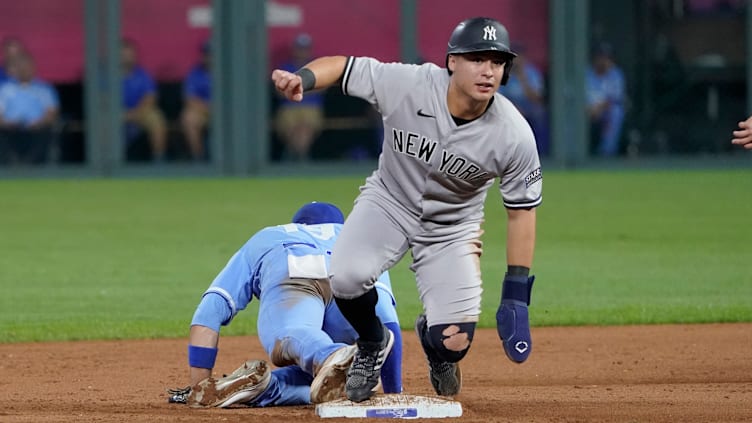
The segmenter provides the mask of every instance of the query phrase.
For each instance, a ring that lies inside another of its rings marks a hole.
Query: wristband
[[[218,351],[218,348],[205,347],[192,345],[188,344],[188,357],[189,365],[192,367],[208,369],[213,369]]]
[[[536,276],[514,276],[507,274],[503,280],[501,302],[503,304],[508,303],[528,306],[530,303],[532,286]]]
[[[512,265],[508,265],[507,271],[507,275],[512,276],[522,276],[527,277],[529,276],[530,268],[524,266]]]
[[[303,92],[308,91],[314,88],[316,83],[316,78],[314,74],[310,69],[304,67],[293,73],[301,77]]]

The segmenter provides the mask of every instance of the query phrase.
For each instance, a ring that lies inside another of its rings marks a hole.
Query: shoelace
[[[444,362],[439,363],[430,363],[431,368],[433,372],[439,375],[452,374],[454,373],[454,366],[450,363]]]
[[[356,356],[351,367],[351,372],[355,373],[356,371],[360,374],[365,375],[368,369],[373,369],[376,365],[378,360],[378,356],[380,351],[374,352],[359,352]]]

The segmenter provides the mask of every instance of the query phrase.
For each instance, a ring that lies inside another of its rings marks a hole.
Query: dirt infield
[[[527,363],[517,366],[505,358],[494,330],[485,330],[477,332],[472,350],[462,363],[464,382],[462,394],[456,398],[463,404],[463,418],[442,421],[485,422],[752,422],[752,324],[714,324],[708,325],[552,328],[534,328],[534,351]],[[165,389],[185,384],[187,375],[185,340],[161,340],[22,344],[0,345],[0,422],[168,422],[247,422],[320,421],[312,406],[290,407],[197,410],[167,403]],[[425,395],[432,394],[422,353],[413,332],[405,332],[404,385],[407,393]],[[256,337],[228,337],[221,340],[216,372],[229,373],[246,358],[264,358]],[[333,422],[352,419],[326,419]]]

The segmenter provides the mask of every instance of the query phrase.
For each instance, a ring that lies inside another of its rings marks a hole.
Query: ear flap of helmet
[[[511,71],[513,64],[514,58],[510,57],[506,62],[505,68],[502,77],[500,85],[506,85],[510,77]]]

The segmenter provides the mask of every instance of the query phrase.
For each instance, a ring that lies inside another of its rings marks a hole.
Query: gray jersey
[[[379,186],[385,189],[400,203],[423,220],[441,223],[451,223],[482,218],[486,192],[496,177],[500,177],[500,189],[504,205],[508,208],[525,208],[536,207],[541,203],[542,177],[534,136],[527,122],[510,102],[497,92],[492,104],[482,116],[472,122],[458,126],[450,115],[446,101],[449,79],[447,71],[432,64],[410,65],[395,63],[383,63],[371,58],[349,57],[342,80],[342,93],[364,99],[374,105],[383,116],[384,128],[384,142],[378,168],[367,181],[367,186]]]

